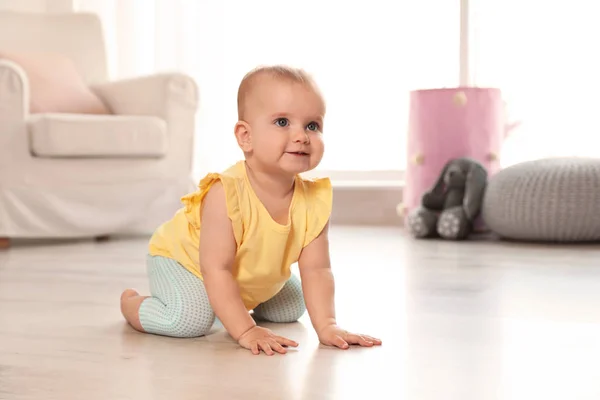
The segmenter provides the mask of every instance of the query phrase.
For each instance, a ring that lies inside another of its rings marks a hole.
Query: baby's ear
[[[235,136],[239,146],[245,152],[249,152],[252,150],[251,131],[250,126],[244,121],[238,121],[235,126],[234,131]]]

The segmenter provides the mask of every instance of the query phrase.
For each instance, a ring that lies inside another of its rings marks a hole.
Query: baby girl
[[[140,332],[175,337],[196,337],[206,335],[218,317],[231,337],[254,354],[286,353],[286,347],[297,347],[298,343],[257,325],[256,320],[284,323],[296,321],[307,311],[321,344],[347,349],[349,345],[374,346],[383,343],[378,338],[346,331],[337,324],[334,303],[334,279],[331,271],[328,233],[332,202],[332,188],[329,179],[307,179],[299,175],[317,167],[324,153],[323,132],[325,102],[314,80],[302,70],[281,66],[260,67],[247,74],[241,82],[238,93],[238,120],[233,131],[245,158],[221,173],[210,173],[200,181],[198,189],[182,198],[183,206],[173,217],[158,228],[150,240],[147,264],[151,296],[143,296],[131,288],[121,294],[121,312],[130,325]],[[297,262],[301,278],[291,273],[291,266]]]

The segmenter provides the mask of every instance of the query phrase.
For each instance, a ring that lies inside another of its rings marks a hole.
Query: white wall
[[[73,0],[0,0],[0,10],[7,10],[25,12],[47,12],[51,13],[66,12],[73,12]]]

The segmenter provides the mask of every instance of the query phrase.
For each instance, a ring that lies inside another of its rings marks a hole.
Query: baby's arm
[[[329,230],[329,222],[320,235],[304,248],[298,260],[306,306],[313,326],[321,343],[345,349],[351,344],[357,344],[364,346],[380,345],[382,340],[366,335],[354,334],[342,329],[337,325],[334,300],[335,292],[334,278],[331,269],[328,234]]]
[[[298,346],[296,342],[287,338],[277,335],[268,329],[257,326],[255,322],[246,309],[241,298],[239,287],[232,274],[236,251],[236,244],[232,224],[227,212],[225,193],[221,183],[217,182],[211,187],[204,200],[200,215],[202,223],[199,247],[199,259],[205,287],[213,310],[231,336],[242,346],[250,350],[255,354],[259,354],[261,350],[270,356],[277,352],[285,354],[286,350],[283,346]]]
[[[213,310],[231,336],[237,341],[246,332],[256,325],[253,319],[246,310],[241,298],[239,288],[232,275],[232,269],[236,252],[236,245],[232,225],[227,213],[224,189],[220,182],[216,182],[206,194],[201,211],[201,231],[199,249],[199,260],[206,290]]]
[[[322,233],[303,249],[298,261],[301,277],[306,306],[314,329],[318,333],[326,326],[336,324],[335,307],[334,297],[335,291],[334,278],[331,269],[329,250],[329,241],[328,236],[329,224],[327,224]]]

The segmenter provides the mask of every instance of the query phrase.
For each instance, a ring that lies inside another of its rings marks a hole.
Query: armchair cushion
[[[68,58],[59,54],[47,53],[28,53],[0,52],[0,59],[6,59],[19,65],[25,72],[29,80],[30,94],[30,113],[70,113],[93,114],[110,114],[110,110],[103,102],[84,82],[72,61]]]
[[[156,158],[165,156],[168,148],[168,138],[166,122],[158,117],[146,116],[94,115],[67,114],[40,114],[31,116],[28,122],[28,128],[30,136],[30,151],[34,156],[44,158],[84,157],[133,158]]]

